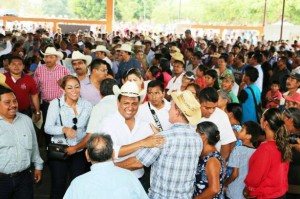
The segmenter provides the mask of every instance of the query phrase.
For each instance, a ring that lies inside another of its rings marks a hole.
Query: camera
[[[291,134],[289,138],[289,143],[292,144],[297,144],[297,139],[299,139],[300,138],[300,134]]]

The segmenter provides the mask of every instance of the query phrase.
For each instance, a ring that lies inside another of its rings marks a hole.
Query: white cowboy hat
[[[92,38],[92,37],[89,33],[85,33],[84,36],[84,38]]]
[[[134,46],[145,46],[140,42],[142,41],[136,41],[134,44]]]
[[[92,57],[89,55],[85,55],[83,54],[79,51],[75,51],[72,53],[72,57],[70,58],[65,59],[66,66],[67,65],[72,65],[72,61],[77,60],[85,60],[87,66],[90,65],[91,61],[92,63]]]
[[[108,56],[110,53],[110,51],[106,49],[106,47],[102,45],[98,45],[95,50],[94,48],[91,52],[105,52]]]
[[[129,52],[132,53],[133,53],[131,50],[131,45],[124,43],[126,44],[122,44],[121,48],[117,48],[116,50]]]
[[[0,74],[0,85],[1,85],[7,88],[10,88],[10,86],[6,84],[6,76],[1,73]]]
[[[140,100],[143,99],[146,93],[145,94],[145,90],[141,91],[139,89],[137,83],[130,81],[126,81],[121,88],[121,90],[116,84],[113,88],[113,91],[116,97],[119,97],[117,96],[121,95],[129,97],[140,97]]]
[[[201,118],[201,114],[200,105],[191,92],[192,91],[186,90],[182,92],[172,92],[171,94],[172,98],[175,103],[185,116],[192,125],[197,125],[199,122]]]
[[[100,38],[96,38],[95,41],[96,42],[102,42],[104,41]]]
[[[58,57],[60,61],[62,58],[63,60],[63,56],[64,56],[62,52],[58,51],[53,47],[47,47],[47,48],[44,54],[41,50],[41,52],[44,56],[49,55],[54,55]]]

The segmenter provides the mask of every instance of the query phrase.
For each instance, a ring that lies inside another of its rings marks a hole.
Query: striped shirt
[[[48,70],[46,66],[47,65],[42,65],[36,69],[34,76],[38,88],[41,93],[41,99],[48,102],[56,98],[62,97],[63,91],[58,84],[57,81],[63,77],[70,74],[69,70],[65,67],[59,64],[55,64],[57,65],[51,70]]]
[[[201,138],[189,124],[176,123],[172,125],[169,130],[163,131],[159,134],[164,136],[167,142],[160,148],[147,148],[141,149],[136,157],[143,165],[148,166],[152,165],[150,179],[149,197],[152,199],[173,199],[177,198],[184,199],[191,199],[194,191],[193,183],[194,184],[197,165],[203,146]]]

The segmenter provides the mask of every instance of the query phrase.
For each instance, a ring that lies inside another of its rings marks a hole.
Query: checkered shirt
[[[168,130],[159,133],[164,136],[166,140],[166,142],[162,148],[144,148],[139,151],[137,158],[143,165],[148,166],[152,165],[150,178],[150,184],[149,197],[155,199],[188,199],[192,198],[193,192],[194,191],[193,184],[195,180],[195,176],[197,165],[203,146],[201,138],[190,125],[177,123]]]
[[[34,78],[37,84],[38,88],[41,93],[41,99],[46,101],[49,102],[54,99],[57,98],[61,97],[63,93],[63,91],[59,86],[57,82],[60,79],[65,76],[70,74],[69,70],[65,67],[57,63],[53,70],[47,70],[47,69],[46,65],[42,65],[35,70]]]

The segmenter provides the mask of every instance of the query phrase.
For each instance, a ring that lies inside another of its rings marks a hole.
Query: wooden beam
[[[112,32],[113,23],[114,19],[114,0],[106,0],[106,32],[110,33],[111,32]]]

